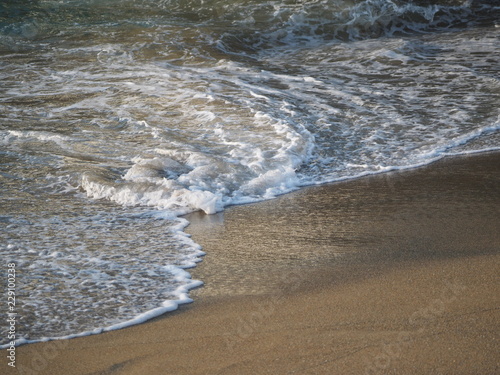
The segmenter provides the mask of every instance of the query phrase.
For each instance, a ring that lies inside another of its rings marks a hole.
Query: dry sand
[[[426,167],[399,173],[392,173],[306,189],[258,204],[230,207],[224,213],[210,216],[195,214],[188,216],[192,223],[188,230],[208,255],[192,272],[193,278],[204,280],[205,286],[191,292],[195,302],[155,320],[121,330],[82,338],[21,346],[17,348],[16,370],[8,369],[6,357],[0,365],[0,373],[65,375],[88,374],[239,374],[500,374],[500,283],[500,154],[494,153],[443,160]]]

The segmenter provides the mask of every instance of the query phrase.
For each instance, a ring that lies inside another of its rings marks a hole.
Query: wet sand
[[[500,219],[500,153],[489,153],[443,160],[426,167],[304,189],[263,203],[230,207],[224,213],[208,216],[197,213],[188,216],[192,224],[187,229],[208,255],[192,272],[193,278],[204,280],[205,286],[191,292],[195,302],[147,323],[94,336],[22,346],[16,349],[16,370],[8,369],[6,358],[0,365],[1,373],[68,375],[89,374],[418,374],[500,374]]]

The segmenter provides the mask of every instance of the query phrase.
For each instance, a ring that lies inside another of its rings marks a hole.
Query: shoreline
[[[185,230],[207,253],[202,262],[189,271],[194,279],[211,280],[202,287],[190,292],[193,297],[224,296],[272,293],[266,286],[271,281],[259,282],[262,278],[273,280],[271,273],[279,266],[287,268],[324,268],[326,261],[350,268],[354,263],[358,268],[361,263],[381,267],[417,261],[423,262],[438,257],[473,255],[468,248],[462,250],[461,227],[467,227],[468,216],[461,218],[459,223],[447,210],[456,204],[473,213],[476,207],[472,206],[475,199],[481,201],[483,193],[500,193],[500,187],[494,186],[500,179],[494,172],[500,173],[500,152],[488,152],[445,158],[421,167],[370,175],[356,179],[306,187],[271,200],[245,205],[231,206],[221,213],[210,215],[197,212],[185,216],[191,223]],[[490,226],[492,236],[500,226],[487,221],[497,213],[500,219],[500,208],[489,207],[489,217],[478,217],[483,228]],[[425,223],[425,217],[433,215],[442,221],[454,221],[453,226],[441,227]],[[439,241],[440,251],[423,248],[425,238],[434,235]],[[280,260],[270,265],[270,269],[263,270],[266,266],[262,260],[265,256]],[[491,239],[485,238],[485,244],[475,253],[485,253]],[[248,265],[243,274],[239,273],[239,261]],[[253,233],[259,233],[259,246],[253,242]],[[488,249],[493,253],[498,252],[500,243],[496,241],[496,247]],[[275,251],[275,247],[286,248],[286,253]],[[221,274],[221,264],[225,269],[225,282]],[[245,244],[252,244],[251,252],[246,251]],[[353,278],[350,269],[343,277]],[[246,289],[245,284],[252,284],[252,290]],[[447,243],[446,237],[453,238],[454,242]],[[460,191],[461,187],[468,188],[469,192]],[[252,274],[252,270],[258,271],[257,278]],[[466,197],[468,201],[457,201]],[[411,225],[414,219],[418,225]]]
[[[498,350],[500,316],[499,287],[496,274],[500,263],[499,215],[500,199],[500,152],[447,158],[419,168],[363,177],[358,179],[304,188],[269,201],[227,208],[223,213],[208,216],[198,213],[187,215],[191,224],[186,230],[208,255],[190,272],[193,278],[204,281],[205,285],[189,293],[195,302],[151,321],[124,329],[75,339],[23,345],[17,348],[19,368],[9,373],[21,373],[22,365],[38,374],[175,374],[316,373],[314,369],[334,374],[385,373],[429,373],[439,367],[441,373],[494,373],[500,369]]]

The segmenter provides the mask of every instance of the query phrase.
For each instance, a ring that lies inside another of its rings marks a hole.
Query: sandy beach
[[[308,188],[261,203],[230,207],[222,213],[208,216],[198,213],[187,216],[191,223],[187,230],[206,253],[204,260],[190,272],[194,278],[204,281],[204,286],[190,293],[195,302],[149,322],[121,330],[81,338],[20,346],[16,350],[16,369],[9,368],[4,354],[0,369],[1,374],[77,375],[82,374],[170,374],[174,375],[231,374],[500,374],[500,356],[500,153],[488,153],[445,159],[423,168],[365,177],[355,180]]]

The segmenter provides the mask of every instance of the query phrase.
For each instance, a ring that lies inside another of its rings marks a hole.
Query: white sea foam
[[[29,332],[18,332],[17,344],[60,338],[69,338],[116,329],[141,322],[176,308],[180,304],[189,303],[188,290],[203,285],[201,281],[193,280],[185,269],[195,266],[204,254],[199,247],[183,230],[188,223],[185,219],[178,219],[166,212],[152,216],[143,210],[135,211],[116,209],[109,211],[95,211],[103,208],[100,203],[86,208],[88,214],[83,218],[72,213],[78,204],[71,201],[65,212],[59,212],[57,216],[45,216],[51,212],[43,212],[38,219],[23,220],[8,218],[7,229],[16,234],[17,239],[13,238],[0,249],[2,256],[15,262],[17,270],[23,270],[22,285],[30,291],[26,296],[20,289],[18,297],[22,302],[22,311],[18,311],[29,324]],[[37,236],[36,244],[29,241],[31,235]],[[53,242],[57,238],[58,250],[54,251]],[[165,251],[171,246],[175,248],[176,252]],[[145,238],[155,238],[150,243]],[[45,285],[44,280],[51,280]]]
[[[28,270],[22,311],[27,331],[18,343],[99,332],[141,322],[190,301],[187,290],[201,283],[190,279],[185,268],[194,266],[204,253],[182,230],[187,223],[177,216],[200,209],[211,215],[228,205],[269,199],[303,186],[424,165],[447,155],[500,149],[498,110],[499,65],[495,53],[499,30],[489,21],[487,5],[456,1],[426,6],[383,1],[262,2],[142,1],[140,9],[133,8],[137,2],[128,2],[110,12],[95,2],[88,15],[73,14],[74,2],[60,2],[57,14],[46,14],[37,35],[23,36],[25,21],[13,19],[0,27],[3,49],[0,140],[2,191],[2,256],[18,261],[20,269]],[[64,25],[58,14],[71,14],[72,24]],[[168,10],[158,17],[158,7]],[[56,33],[50,24],[62,27]]]

